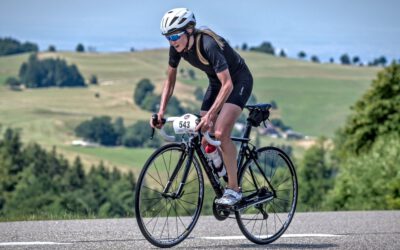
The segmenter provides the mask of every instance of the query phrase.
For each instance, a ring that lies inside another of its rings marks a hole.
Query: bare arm
[[[204,132],[210,129],[214,124],[216,120],[218,113],[222,108],[231,93],[233,89],[233,83],[228,69],[225,70],[219,73],[217,73],[217,76],[220,81],[222,86],[216,98],[216,99],[210,109],[202,119],[198,126],[197,125],[196,129],[202,128],[202,132]]]
[[[160,106],[158,114],[158,123],[157,128],[161,128],[161,120],[164,116],[164,114],[166,110],[168,102],[173,93],[176,81],[177,69],[170,66],[168,66],[167,74],[167,78],[165,82],[164,81],[164,85],[161,97]],[[153,128],[152,122],[150,122],[150,123]]]

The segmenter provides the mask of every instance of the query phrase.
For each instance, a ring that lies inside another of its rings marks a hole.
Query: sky
[[[206,25],[227,39],[232,46],[241,46],[244,42],[251,46],[258,46],[264,41],[270,41],[277,50],[284,49],[290,57],[297,57],[298,51],[305,51],[309,56],[315,55],[325,62],[331,57],[337,59],[346,52],[351,56],[358,56],[365,61],[383,55],[390,59],[400,60],[400,21],[399,17],[400,1],[394,0],[346,0],[324,1],[311,0],[293,1],[286,0],[274,1],[259,0],[249,1],[232,0],[228,1],[205,0],[199,1],[163,1],[149,0],[145,1],[125,0],[0,0],[0,37],[12,37],[21,41],[30,41],[38,44],[41,50],[46,50],[49,45],[55,45],[58,50],[74,50],[78,43],[83,43],[86,47],[90,46],[100,52],[128,51],[132,47],[138,50],[160,48],[167,48],[168,42],[160,35],[159,24],[164,13],[170,9],[178,7],[187,7],[194,12],[199,25]]]

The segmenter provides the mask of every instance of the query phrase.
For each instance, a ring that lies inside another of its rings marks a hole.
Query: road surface
[[[256,245],[245,238],[241,233],[234,219],[229,219],[221,222],[216,220],[211,216],[201,216],[194,230],[187,239],[174,248],[183,249],[191,248],[202,249],[332,249],[400,249],[400,211],[378,211],[361,212],[350,212],[297,213],[286,233],[279,239],[270,245],[264,246]],[[39,221],[0,223],[0,249],[153,249],[155,248],[144,239],[134,219],[97,219],[95,220]]]

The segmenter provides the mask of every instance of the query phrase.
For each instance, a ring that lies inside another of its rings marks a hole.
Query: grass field
[[[35,141],[48,148],[56,146],[59,152],[72,159],[79,154],[87,164],[96,164],[101,160],[112,166],[136,169],[140,167],[151,153],[152,149],[94,148],[77,148],[69,145],[75,138],[74,129],[77,124],[94,116],[108,115],[114,118],[123,116],[126,126],[138,120],[150,118],[150,113],[139,108],[132,102],[133,91],[138,81],[143,78],[148,78],[155,84],[157,92],[161,92],[162,84],[166,75],[168,50],[153,50],[131,53],[75,53],[71,52],[53,53],[40,53],[38,58],[57,57],[66,59],[68,63],[75,63],[87,80],[93,74],[97,76],[100,84],[96,86],[92,85],[85,88],[68,88],[28,89],[21,91],[11,91],[3,84],[7,77],[18,75],[19,67],[28,58],[28,54],[0,57],[0,123],[5,127],[21,128],[24,141]],[[318,136],[323,135],[331,137],[336,129],[342,124],[350,111],[349,107],[356,101],[369,86],[379,68],[343,66],[330,64],[318,64],[302,61],[276,57],[254,52],[241,52],[254,76],[254,92],[259,102],[277,101],[279,110],[271,115],[282,118],[284,122],[295,130],[310,136]],[[204,88],[209,84],[203,72],[195,70],[197,80],[190,80],[179,74],[174,94],[185,103],[193,103],[193,92],[198,85]],[[180,68],[187,69],[192,68],[182,60]]]

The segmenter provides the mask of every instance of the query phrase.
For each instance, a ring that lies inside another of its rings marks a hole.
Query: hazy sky
[[[330,57],[338,58],[342,54],[358,55],[366,61],[384,54],[389,58],[400,59],[400,17],[400,0],[342,0],[326,1],[308,0],[296,1],[282,0],[273,2],[264,0],[250,1],[237,0],[225,1],[210,0],[194,1],[161,1],[149,0],[145,1],[123,0],[0,0],[0,37],[10,36],[19,40],[37,42],[43,51],[51,44],[60,50],[74,50],[77,43],[81,42],[86,46],[93,46],[99,51],[126,51],[133,47],[137,49],[147,49],[167,47],[169,43],[160,35],[159,26],[160,19],[167,10],[177,7],[187,7],[194,11],[199,25],[207,25],[223,36],[234,46],[246,43],[251,46],[259,45],[263,41],[269,41],[277,48],[283,48],[294,58],[301,49],[309,55],[315,54],[326,61]]]

